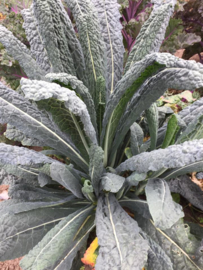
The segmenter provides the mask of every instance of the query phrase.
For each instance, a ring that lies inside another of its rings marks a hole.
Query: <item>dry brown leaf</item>
[[[193,172],[191,175],[191,180],[200,187],[203,192],[203,179],[198,180],[196,177],[196,172]]]

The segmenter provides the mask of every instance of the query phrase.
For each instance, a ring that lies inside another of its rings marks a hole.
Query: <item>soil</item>
[[[19,265],[19,263],[22,258],[17,258],[17,259],[5,261],[6,262],[0,262],[0,269],[3,270],[22,270],[22,269]]]

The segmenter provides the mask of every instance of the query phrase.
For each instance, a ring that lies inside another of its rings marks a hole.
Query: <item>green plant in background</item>
[[[197,230],[192,231],[195,235],[191,234],[189,227],[183,221],[184,214],[181,206],[173,201],[170,191],[181,194],[197,207],[202,209],[202,190],[196,190],[186,174],[192,171],[202,171],[203,167],[202,98],[180,112],[178,116],[173,115],[167,124],[159,128],[158,113],[155,102],[169,87],[181,90],[203,87],[203,68],[201,64],[180,59],[167,53],[158,53],[171,15],[175,4],[174,0],[153,0],[154,6],[149,18],[144,24],[129,55],[123,71],[123,46],[120,20],[119,7],[115,0],[104,2],[93,0],[67,0],[67,4],[73,14],[78,32],[78,38],[61,1],[51,0],[34,0],[30,9],[23,10],[24,26],[30,46],[30,50],[8,30],[4,26],[0,26],[0,40],[10,55],[18,61],[29,79],[22,78],[18,93],[0,83],[0,102],[1,122],[10,123],[5,135],[11,139],[22,141],[24,145],[47,146],[49,150],[38,152],[22,147],[0,144],[0,154],[1,178],[10,183],[9,195],[11,199],[0,204],[0,261],[6,260],[25,255],[20,264],[23,270],[80,269],[89,234],[96,231],[99,247],[99,251],[95,266],[95,270],[122,269],[139,270],[143,268],[169,270],[184,269],[199,270],[203,268],[202,244]],[[143,111],[146,115],[151,139],[143,143],[144,135],[140,125],[136,123]],[[50,157],[59,155],[63,157],[64,163]],[[146,200],[136,197],[144,191],[146,195]],[[131,216],[121,208],[126,206],[131,212]]]
[[[0,8],[0,12],[5,16],[4,19],[0,23],[13,33],[21,42],[28,46],[29,46],[29,44],[26,38],[25,31],[22,26],[23,22],[23,18],[21,14],[20,13],[22,9],[30,7],[31,1],[26,1],[22,0],[24,1],[5,1],[7,2],[1,4]],[[18,88],[20,84],[20,78],[25,77],[26,77],[25,73],[24,73],[19,64],[17,61],[8,55],[3,45],[1,43],[0,46],[0,78],[2,78],[8,85],[14,89]]]

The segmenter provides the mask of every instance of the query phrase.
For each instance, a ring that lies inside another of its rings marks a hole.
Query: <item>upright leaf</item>
[[[165,148],[169,146],[170,145],[174,144],[176,135],[178,130],[179,130],[178,121],[176,115],[172,115],[172,116],[169,121],[167,125],[167,128],[164,140],[162,146],[162,148]]]
[[[51,66],[48,57],[47,53],[44,47],[39,33],[36,19],[33,12],[33,5],[28,9],[23,9],[21,13],[23,16],[24,21],[23,26],[25,30],[27,39],[28,39],[32,56],[36,59],[36,61],[38,64],[46,73],[50,71]]]
[[[98,146],[92,145],[90,149],[90,161],[89,170],[89,174],[91,178],[91,182],[95,192],[98,197],[99,194],[99,186],[102,174],[104,169],[103,164],[103,153],[104,155],[102,148]]]
[[[152,12],[148,20],[144,24],[141,29],[136,39],[136,41],[129,55],[128,60],[125,67],[125,72],[128,71],[133,64],[134,63],[141,60],[147,55],[156,52],[158,52],[165,36],[165,32],[168,25],[169,20],[173,12],[176,0],[173,0],[165,2],[165,0],[161,0],[155,4]]]
[[[18,61],[20,65],[23,69],[27,76],[32,79],[42,79],[45,74],[45,73],[36,62],[34,58],[32,57],[30,52],[28,48],[15,37],[14,36],[11,32],[4,27],[5,26],[0,25],[0,41],[5,47],[7,51],[12,57]]]
[[[101,0],[103,1],[96,0],[92,0],[97,10],[101,29],[101,33],[104,41],[106,51],[105,51],[107,59],[106,64],[105,62],[106,67],[105,72],[107,95],[109,95],[113,93],[116,84],[120,79],[122,75],[123,69],[123,58],[124,50],[122,33],[121,32],[122,28],[122,24],[120,23],[120,19],[121,15],[119,11],[119,6],[116,0]]]
[[[144,134],[142,128],[135,122],[131,125],[130,129],[131,135],[130,143],[131,149],[133,155],[136,155],[140,153],[140,146],[142,145],[144,137]]]
[[[36,17],[38,31],[41,39],[46,50],[49,60],[51,64],[51,72],[64,72],[69,73],[76,76],[76,73],[74,65],[73,60],[69,47],[65,32],[65,28],[69,25],[69,30],[71,30],[70,23],[68,25],[68,20],[69,20],[68,16],[65,16],[60,1],[56,0],[47,0],[43,1],[37,0],[33,0],[33,8],[35,19]],[[63,16],[63,18],[60,17]]]
[[[113,194],[108,194],[104,197],[100,197],[98,203],[96,215],[96,223],[98,242],[100,247],[99,252],[96,263],[96,269],[98,270],[102,269],[109,270],[113,267],[116,269],[129,269],[140,270],[145,264],[147,259],[147,255],[148,247],[147,241],[143,240],[139,235],[140,229],[137,225],[136,221],[133,221],[128,215],[121,207],[115,198]]]
[[[145,111],[148,125],[149,129],[150,137],[151,141],[150,150],[152,150],[156,149],[157,136],[158,126],[158,112],[157,108],[156,103],[154,103],[149,107],[150,108]]]
[[[66,0],[67,4],[71,11],[75,19],[78,32],[79,38],[82,48],[84,56],[86,68],[86,76],[87,80],[85,84],[88,88],[93,98],[94,98],[96,89],[95,88],[97,79],[99,76],[103,76],[104,71],[103,56],[104,50],[102,41],[101,36],[99,24],[96,10],[93,4],[90,0]]]
[[[182,211],[182,207],[178,204],[173,201],[167,182],[161,179],[149,179],[147,183],[147,185],[145,189],[147,201],[149,206],[149,209],[155,224],[155,226],[161,229],[168,229],[175,224],[178,220],[184,216],[184,214]]]
[[[147,78],[151,76],[155,73],[163,68],[163,66],[155,62],[156,57],[154,54],[151,58],[147,57],[142,61],[135,64],[134,68],[121,79],[117,84],[114,92],[111,96],[107,104],[104,116],[103,123],[103,128],[101,136],[101,141],[104,145],[105,155],[105,164],[107,161],[109,152],[112,141],[114,137],[117,126],[121,117],[125,110],[128,103],[131,99],[135,93],[147,79]]]

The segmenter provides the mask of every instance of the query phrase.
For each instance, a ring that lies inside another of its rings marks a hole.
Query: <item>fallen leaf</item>
[[[203,179],[198,180],[196,177],[196,172],[193,172],[191,175],[191,180],[200,187],[203,192]]]
[[[98,238],[96,237],[90,245],[89,247],[86,251],[83,258],[81,260],[84,264],[89,266],[91,267],[95,267],[96,260],[98,255],[96,252],[96,251],[98,247]],[[95,268],[91,269],[93,270]]]
[[[8,192],[8,190],[9,186],[7,185],[0,185],[0,201],[7,200],[9,199]]]

